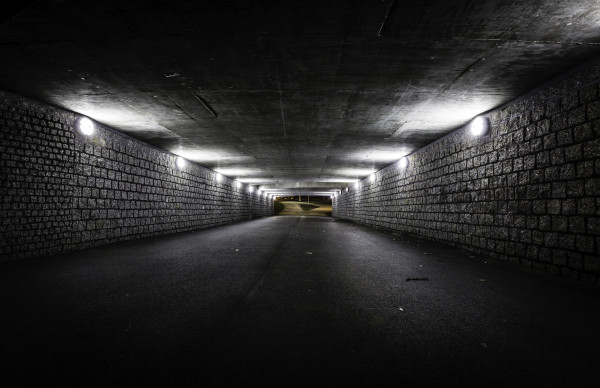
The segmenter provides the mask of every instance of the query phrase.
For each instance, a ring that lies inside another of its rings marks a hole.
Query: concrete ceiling
[[[0,88],[89,116],[99,122],[239,180],[278,188],[301,185],[316,191],[364,177],[435,140],[483,112],[507,102],[600,53],[600,2],[596,0],[470,0],[258,1],[219,0],[203,1],[41,0],[22,4],[20,9],[4,10],[0,32]]]

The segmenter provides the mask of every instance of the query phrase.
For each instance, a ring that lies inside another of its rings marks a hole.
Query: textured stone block
[[[587,118],[590,120],[595,119],[600,117],[600,101],[596,100],[587,105]]]
[[[595,256],[587,255],[584,259],[584,269],[587,271],[592,272],[598,274],[600,274],[600,256],[594,255]]]

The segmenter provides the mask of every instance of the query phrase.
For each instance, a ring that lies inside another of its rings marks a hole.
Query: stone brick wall
[[[500,109],[486,114],[492,125],[487,135],[474,139],[466,126],[409,156],[409,166],[405,169],[393,164],[375,174],[375,180],[365,179],[333,200],[333,213],[335,217],[373,226],[439,240],[499,258],[578,279],[589,284],[600,285],[600,100],[599,96],[600,64],[573,73]]]
[[[272,201],[264,196],[249,192],[246,184],[238,188],[235,181],[191,162],[181,169],[174,164],[177,157],[100,125],[92,136],[85,136],[75,128],[76,114],[35,102],[0,91],[0,262],[34,256],[49,255],[124,240],[210,227],[260,216],[272,215]]]

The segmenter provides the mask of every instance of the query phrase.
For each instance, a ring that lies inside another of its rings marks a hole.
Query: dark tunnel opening
[[[332,199],[328,196],[320,196],[300,195],[298,196],[284,196],[276,197],[274,204],[274,211],[275,215],[292,215],[309,216],[332,217]]]

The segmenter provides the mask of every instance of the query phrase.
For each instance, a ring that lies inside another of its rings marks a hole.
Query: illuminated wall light
[[[215,178],[217,182],[221,182],[222,178],[222,175],[220,173],[216,172],[215,174]]]
[[[93,121],[87,117],[82,117],[78,120],[77,124],[79,131],[83,134],[87,136],[89,136],[93,134],[95,130],[95,125]]]
[[[252,186],[248,186],[248,192],[252,193],[254,188]]]
[[[482,116],[477,116],[471,123],[470,130],[472,135],[475,136],[481,136],[486,134],[489,128],[489,120],[486,118]]]
[[[176,160],[176,165],[179,169],[183,169],[186,165],[186,160],[183,158],[179,156]]]
[[[376,178],[375,174],[371,174],[370,177],[370,182],[375,182]]]
[[[409,163],[409,161],[407,157],[404,157],[400,159],[399,163],[399,167],[402,169],[406,169],[408,167]]]
[[[356,182],[354,185],[355,189],[359,189],[360,187],[360,182]]]
[[[236,188],[238,188],[238,190],[241,186],[241,182],[237,181],[235,182],[236,184]]]

